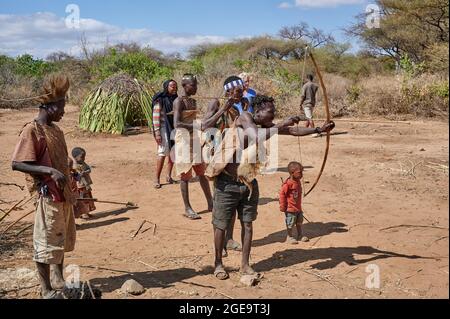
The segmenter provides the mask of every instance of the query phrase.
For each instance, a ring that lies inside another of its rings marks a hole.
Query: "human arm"
[[[211,102],[206,113],[204,118],[202,122],[202,130],[207,130],[205,129],[213,128],[222,116],[233,106],[234,102],[232,99],[229,99],[221,109],[219,100],[215,100]]]
[[[155,139],[158,145],[161,145],[162,141],[161,134],[161,109],[160,103],[156,103],[153,110],[153,128],[154,126]]]
[[[23,173],[35,175],[40,176],[50,176],[55,182],[59,189],[63,189],[67,181],[65,175],[53,168],[44,166],[40,166],[35,164],[31,162],[18,162],[12,161],[12,169],[15,171],[23,172]]]
[[[42,137],[38,137],[33,124],[24,127],[23,131],[21,132],[19,141],[12,157],[12,170],[34,175],[35,176],[50,176],[56,183],[58,187],[62,189],[67,181],[63,173],[49,166],[42,165],[40,161],[42,157],[43,151],[47,148],[46,143]]]
[[[280,210],[282,212],[286,212],[287,210],[287,184],[284,184],[281,189],[279,198]]]

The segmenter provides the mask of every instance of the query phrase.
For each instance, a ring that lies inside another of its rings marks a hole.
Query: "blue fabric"
[[[256,96],[257,95],[256,91],[250,88],[249,88],[247,92],[244,93],[244,97],[248,99],[249,103],[249,107],[248,111],[253,114],[254,112],[253,105],[252,107],[253,101],[253,100]]]

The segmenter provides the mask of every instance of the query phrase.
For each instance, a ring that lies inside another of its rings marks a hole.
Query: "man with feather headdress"
[[[55,123],[63,119],[67,93],[70,86],[69,79],[63,75],[51,75],[45,81],[43,87],[43,94],[39,99],[40,104],[38,116],[24,126],[20,134],[20,138],[15,150],[12,161],[12,169],[26,174],[27,184],[31,194],[36,198],[36,209],[33,236],[34,260],[36,264],[40,281],[42,298],[47,299],[53,299],[62,298],[58,291],[64,288],[63,270],[64,254],[74,250],[76,234],[73,206],[77,202],[70,188],[69,179],[68,152],[63,132]]]

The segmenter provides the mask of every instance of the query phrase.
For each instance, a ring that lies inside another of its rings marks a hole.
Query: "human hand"
[[[158,133],[155,137],[156,143],[159,145],[163,144],[162,143],[162,139],[161,135],[158,135]]]
[[[336,126],[334,122],[332,121],[328,121],[322,126],[321,131],[323,132],[327,132],[327,133],[332,131]]]
[[[67,182],[67,180],[64,174],[63,174],[59,171],[55,169],[53,169],[52,168],[50,177],[54,180],[58,188],[62,190],[65,186]]]
[[[301,121],[300,117],[296,116],[295,117],[291,117],[287,119],[283,122],[283,126],[286,127],[290,127],[297,124]]]

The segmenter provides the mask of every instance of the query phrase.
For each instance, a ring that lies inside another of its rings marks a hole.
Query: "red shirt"
[[[282,212],[297,213],[302,212],[302,189],[301,184],[289,178],[283,185],[280,194],[280,211]]]

